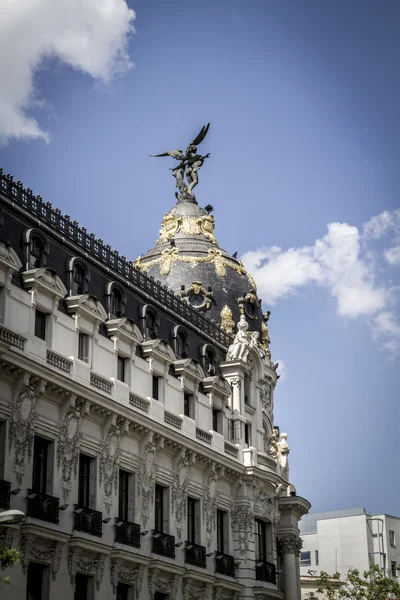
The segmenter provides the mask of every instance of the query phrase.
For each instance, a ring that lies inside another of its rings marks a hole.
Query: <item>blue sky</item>
[[[154,245],[162,217],[174,202],[174,183],[166,164],[147,155],[184,146],[208,120],[211,128],[201,150],[212,155],[202,170],[196,194],[199,204],[215,206],[216,234],[221,246],[231,252],[238,251],[257,279],[264,306],[272,309],[270,324],[273,358],[284,366],[276,395],[276,422],[289,434],[291,475],[299,493],[312,501],[314,511],[363,506],[370,511],[400,515],[397,499],[400,493],[396,439],[399,421],[400,283],[400,217],[398,193],[400,181],[400,127],[399,108],[400,6],[398,2],[346,1],[225,0],[183,4],[174,0],[133,0],[128,5],[122,0],[94,0],[37,0],[34,10],[26,0],[4,1],[0,26],[0,52],[9,58],[1,64],[0,119],[0,166],[132,260]]]

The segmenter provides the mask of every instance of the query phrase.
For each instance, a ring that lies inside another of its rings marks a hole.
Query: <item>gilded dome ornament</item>
[[[188,289],[181,292],[181,296],[185,299],[190,303],[192,307],[198,310],[205,309],[210,309],[213,295],[211,290],[207,290],[203,287],[201,282],[193,282],[192,285]]]
[[[257,299],[256,289],[251,289],[244,297],[237,299],[241,309],[241,312],[247,314],[245,315],[251,319],[257,319],[259,313],[259,309],[261,306],[261,300]]]
[[[214,217],[212,215],[196,216],[183,216],[167,213],[163,220],[160,232],[160,236],[155,244],[161,244],[167,242],[178,233],[182,233],[189,236],[194,235],[203,235],[213,244],[218,245],[217,241],[213,233],[215,225]]]
[[[221,329],[225,331],[227,333],[232,335],[233,331],[235,323],[234,323],[232,310],[230,309],[228,305],[225,305],[222,310],[220,314],[221,318]]]

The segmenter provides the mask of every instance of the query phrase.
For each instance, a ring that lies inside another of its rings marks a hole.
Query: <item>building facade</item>
[[[344,578],[349,569],[357,569],[362,573],[370,568],[374,564],[387,571],[393,577],[400,576],[397,568],[400,564],[400,518],[387,515],[377,515],[367,513],[364,508],[305,515],[300,524],[300,529],[303,545],[300,557],[300,567],[303,599],[318,598],[317,587],[315,583],[315,577],[309,575],[308,571],[312,570],[318,574],[323,571],[329,574],[340,573]]]
[[[280,434],[273,421],[274,391],[278,376],[269,350],[268,313],[263,316],[254,281],[237,259],[220,249],[213,233],[214,223],[210,211],[200,208],[195,200],[178,202],[165,217],[156,248],[132,263],[6,174],[0,173],[0,507],[19,509],[27,513],[23,525],[0,528],[2,542],[22,549],[22,562],[8,571],[12,582],[1,590],[3,600],[73,600],[187,600],[270,599],[301,600],[298,521],[311,507],[289,481],[287,434]]]

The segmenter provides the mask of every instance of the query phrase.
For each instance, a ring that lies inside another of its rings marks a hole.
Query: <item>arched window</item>
[[[176,338],[176,353],[178,357],[182,358],[186,358],[187,355],[186,350],[186,336],[184,332],[182,331],[178,331]]]
[[[44,261],[45,249],[43,241],[39,236],[33,235],[30,240],[29,257],[29,261],[30,265],[34,268],[39,268],[44,266]]]
[[[73,295],[82,295],[86,292],[85,285],[86,274],[83,266],[78,263],[74,265],[73,276]]]
[[[145,324],[145,337],[147,340],[152,339],[155,337],[156,333],[156,320],[155,316],[153,312],[149,310],[146,311]]]
[[[113,318],[123,318],[123,299],[121,291],[117,287],[113,287],[111,291],[110,304],[110,313]]]
[[[207,348],[205,352],[204,359],[205,368],[205,372],[207,376],[215,375],[216,371],[215,364],[215,357],[214,353],[211,348]]]

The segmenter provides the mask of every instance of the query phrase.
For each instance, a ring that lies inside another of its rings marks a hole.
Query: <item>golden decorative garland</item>
[[[173,263],[177,261],[194,264],[200,264],[210,262],[214,262],[217,274],[222,278],[226,277],[227,272],[226,268],[228,267],[240,274],[247,276],[250,283],[255,290],[256,284],[252,276],[246,270],[241,262],[237,264],[227,259],[223,255],[221,250],[209,249],[207,256],[197,257],[180,255],[178,247],[168,247],[162,251],[161,256],[155,259],[143,262],[140,256],[133,262],[133,266],[145,272],[152,266],[157,264],[161,264],[161,273],[166,276],[170,273]]]
[[[160,232],[159,231],[160,236],[156,243],[156,244],[167,243],[176,233],[183,233],[189,235],[203,235],[214,244],[218,245],[217,241],[213,233],[215,225],[214,217],[211,215],[206,215],[199,217],[175,215],[168,213],[164,217]]]

